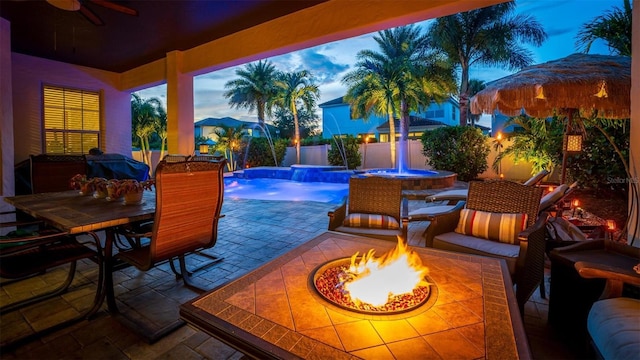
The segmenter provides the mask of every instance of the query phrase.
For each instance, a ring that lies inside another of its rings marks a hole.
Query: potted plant
[[[70,180],[70,187],[76,190],[80,190],[79,195],[89,195],[93,193],[94,189],[94,185],[90,179],[87,179],[86,175],[82,174],[75,174]]]
[[[122,197],[118,190],[120,182],[119,180],[115,179],[111,179],[107,181],[107,196],[106,200],[111,201],[117,200],[118,199]]]
[[[137,204],[141,203],[144,190],[151,190],[153,185],[153,180],[139,181],[132,179],[124,179],[120,180],[115,188],[114,195],[118,198],[123,197],[126,204]]]
[[[107,187],[108,185],[108,180],[104,178],[93,178],[92,180],[95,191],[93,195],[95,199],[102,199],[107,197],[108,195]]]

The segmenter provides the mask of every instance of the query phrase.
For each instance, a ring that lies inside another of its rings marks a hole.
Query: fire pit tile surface
[[[337,310],[318,298],[308,284],[308,276],[318,265],[333,259],[352,256],[356,251],[363,253],[374,247],[377,254],[382,254],[396,245],[390,242],[327,232],[240,278],[210,292],[183,306],[183,311],[198,314],[198,324],[214,336],[238,338],[241,349],[265,349],[277,357],[328,358],[337,359],[394,357],[398,359],[420,357],[434,357],[464,359],[491,358],[495,359],[529,357],[528,344],[515,340],[515,333],[520,334],[522,324],[512,290],[506,291],[505,287],[511,285],[505,265],[499,260],[421,248],[416,250],[429,270],[429,276],[437,287],[435,303],[423,311],[419,309],[405,315],[395,315],[387,319]]]

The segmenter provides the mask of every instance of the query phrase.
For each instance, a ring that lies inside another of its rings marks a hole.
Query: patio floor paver
[[[327,212],[334,208],[335,204],[311,202],[291,202],[235,199],[225,199],[222,212],[225,216],[219,221],[218,244],[205,252],[225,258],[221,262],[195,274],[198,283],[210,289],[243,275],[250,271],[326,231],[328,221]],[[2,359],[92,358],[96,357],[112,359],[240,359],[244,355],[187,324],[153,344],[147,344],[143,339],[109,315],[105,305],[92,320],[83,321],[20,346],[10,352],[2,351]],[[167,263],[145,273],[129,267],[113,274],[120,311],[134,311],[157,323],[178,319],[178,305],[199,295],[176,280]],[[45,321],[57,321],[65,311],[74,312],[87,306],[93,298],[84,295],[90,293],[97,278],[95,264],[86,261],[79,264],[79,274],[68,294],[0,317],[0,340],[4,343],[27,333],[44,319],[32,320],[30,314],[36,314],[39,309],[56,309],[55,319]],[[525,328],[535,358],[580,358],[573,349],[551,337],[545,320],[549,302],[536,292],[525,307]],[[409,244],[423,246],[422,233],[429,222],[411,222],[409,229]],[[52,271],[33,283],[33,288],[42,287],[41,281],[51,281]],[[4,287],[0,293],[0,301],[5,302],[17,294],[8,294]],[[424,206],[424,201],[412,200],[409,208]],[[202,261],[191,255],[187,260],[192,264]],[[25,291],[22,284],[15,292]]]

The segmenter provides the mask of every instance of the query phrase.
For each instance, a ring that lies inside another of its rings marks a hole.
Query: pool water
[[[268,178],[259,178],[247,179],[232,177],[224,178],[225,185],[224,192],[225,198],[238,199],[270,200],[289,201],[310,201],[339,204],[344,196],[348,196],[348,184],[344,183],[303,182],[280,179]]]

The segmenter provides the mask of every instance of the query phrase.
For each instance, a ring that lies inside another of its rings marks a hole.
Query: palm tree
[[[140,145],[143,163],[144,162],[151,167],[151,157],[149,143],[149,138],[156,130],[156,126],[159,116],[158,108],[163,110],[162,104],[158,98],[142,99],[138,94],[132,94],[131,104],[132,110],[132,126],[133,132],[138,138]]]
[[[161,141],[159,162],[164,158],[164,154],[166,149],[168,133],[167,126],[167,114],[164,108],[161,106],[157,108],[158,116],[154,124],[155,130]]]
[[[399,113],[398,109],[394,108],[395,104],[394,99],[395,92],[393,88],[394,84],[392,80],[394,73],[394,69],[386,62],[378,57],[377,54],[367,50],[363,50],[358,53],[357,69],[347,74],[341,81],[350,87],[345,96],[345,101],[351,104],[352,119],[363,118],[366,122],[371,114],[388,117],[390,131],[390,150],[391,164],[392,168],[396,168],[396,140],[395,121],[394,114]]]
[[[623,0],[624,10],[614,6],[613,10],[606,13],[593,19],[589,22],[584,24],[577,35],[576,47],[585,53],[589,53],[591,47],[594,41],[598,39],[604,40],[607,44],[611,52],[626,56],[631,56],[632,17],[632,6],[630,0]]]
[[[308,71],[304,70],[296,72],[279,74],[275,83],[277,89],[277,93],[273,100],[273,105],[290,110],[294,118],[294,140],[296,148],[296,157],[297,163],[300,163],[300,131],[298,119],[298,106],[302,106],[303,109],[309,112],[313,112],[316,102],[320,96],[320,92],[311,75]]]
[[[475,64],[482,64],[492,66],[500,66],[514,71],[529,65],[533,62],[532,53],[520,44],[528,43],[540,46],[547,36],[539,22],[530,16],[521,14],[511,15],[515,9],[515,2],[511,1],[492,6],[452,15],[436,19],[428,29],[432,47],[437,48],[447,55],[452,63],[461,68],[461,79],[459,91],[460,113],[460,125],[467,126],[467,118],[469,94],[469,67]]]
[[[275,94],[274,82],[277,74],[278,73],[274,65],[267,61],[260,61],[256,63],[251,63],[242,68],[236,70],[236,73],[240,78],[229,81],[224,85],[227,90],[224,94],[225,98],[229,99],[229,105],[237,109],[245,108],[252,112],[257,109],[259,125],[264,126],[265,112],[271,113],[268,106],[272,98]]]
[[[392,164],[395,169],[395,129],[394,116],[400,116],[400,152],[398,169],[402,170],[406,168],[407,144],[409,129],[409,111],[417,111],[422,107],[428,106],[432,101],[441,102],[455,90],[455,79],[453,68],[441,57],[429,51],[427,37],[421,34],[418,27],[411,25],[382,31],[374,39],[380,48],[380,52],[364,50],[358,54],[357,69],[343,78],[343,82],[351,85],[346,98],[352,102],[354,115],[367,116],[372,113],[389,117]]]
[[[242,140],[245,133],[242,125],[235,127],[221,125],[213,131],[217,138],[216,147],[216,151],[220,151],[224,153],[227,160],[227,167],[229,171],[235,171],[238,163],[234,159],[234,154],[236,154],[241,147]]]

